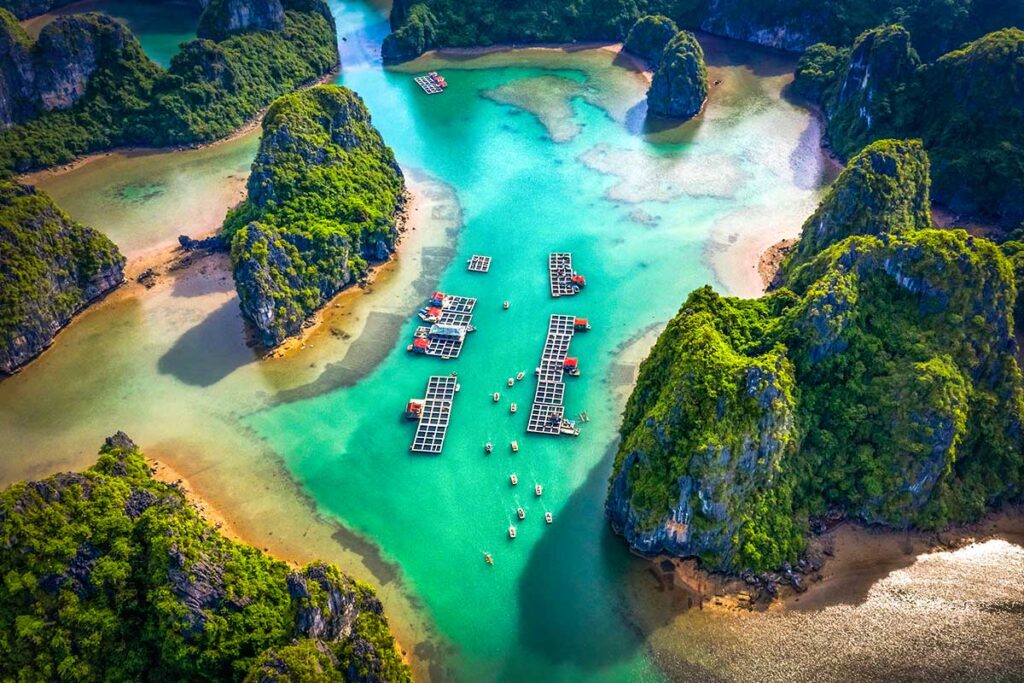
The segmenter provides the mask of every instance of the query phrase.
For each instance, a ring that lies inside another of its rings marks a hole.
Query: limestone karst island
[[[117,0],[0,0],[0,682],[443,682],[986,683],[1024,679],[1024,3],[1005,0]]]

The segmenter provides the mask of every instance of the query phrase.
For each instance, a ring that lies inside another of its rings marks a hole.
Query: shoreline
[[[638,556],[647,561],[647,572],[657,583],[657,591],[680,589],[686,595],[686,605],[679,610],[699,609],[713,613],[814,611],[840,604],[857,604],[863,600],[873,585],[893,572],[910,566],[923,556],[955,550],[997,539],[1024,546],[1024,506],[1008,505],[987,513],[982,519],[970,524],[952,526],[937,532],[892,529],[845,520],[821,534],[808,536],[808,547],[804,557],[813,558],[810,568],[803,572],[794,572],[803,578],[802,590],[779,583],[777,596],[771,596],[762,587],[749,585],[738,575],[709,571],[702,568],[697,559],[660,555],[652,557]]]
[[[92,152],[75,158],[65,163],[14,174],[14,178],[20,182],[31,185],[40,177],[56,177],[71,172],[100,159],[115,155],[132,156],[151,155],[205,149],[228,143],[239,139],[252,132],[260,126],[265,115],[272,103],[265,105],[241,126],[225,136],[212,140],[187,144],[159,147],[150,147],[137,145],[117,147],[101,151]],[[340,60],[331,70],[312,80],[302,84],[285,94],[289,94],[317,86],[327,84],[338,77],[341,72]]]

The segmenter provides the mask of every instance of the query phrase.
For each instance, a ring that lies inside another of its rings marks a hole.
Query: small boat
[[[516,474],[512,473],[510,476],[510,481],[513,486],[517,485],[518,483],[518,478]]]
[[[495,402],[499,402],[500,400],[500,396],[499,392],[494,392],[493,395],[493,401]]]
[[[517,508],[517,515],[520,520],[524,520],[526,515],[525,511],[522,507],[518,507],[520,508]]]
[[[516,537],[516,531],[515,527],[510,525],[508,529],[508,535],[510,539],[515,539]]]
[[[484,553],[485,562],[489,565],[493,566],[494,562],[492,556],[488,553]]]
[[[493,451],[493,445],[490,441],[485,444],[485,451],[488,455],[489,454]]]
[[[510,406],[510,413],[514,413],[513,414],[517,412],[517,405],[514,401]]]
[[[511,443],[511,448],[512,452],[517,453],[519,449],[518,441],[514,440]]]
[[[507,300],[506,299],[503,303],[503,308],[504,310],[508,310],[510,307],[510,302]]]
[[[514,378],[510,377],[507,381],[507,386],[509,387],[513,387],[515,383],[515,382]]]
[[[461,389],[461,384],[457,383],[456,382],[454,389],[455,392],[459,392]]]
[[[553,517],[551,512],[545,512],[545,520],[547,524],[551,524],[553,520]]]
[[[521,371],[517,373],[516,378],[518,381],[522,381],[524,379],[525,375],[525,371]]]
[[[543,495],[542,494],[543,489],[541,484],[537,483],[535,486],[535,495],[539,497],[539,496]]]

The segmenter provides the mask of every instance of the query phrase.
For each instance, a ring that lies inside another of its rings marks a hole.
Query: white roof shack
[[[452,325],[436,324],[431,326],[429,333],[430,338],[439,338],[456,339],[460,341],[464,340],[467,330],[467,326],[457,325]]]

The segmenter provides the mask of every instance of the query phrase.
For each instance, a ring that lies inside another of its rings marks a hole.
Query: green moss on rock
[[[74,222],[56,206],[50,198],[31,187],[11,181],[0,180],[0,373],[10,373],[29,361],[51,344],[58,331],[89,303],[122,283],[125,258],[111,241],[97,231]]]
[[[645,60],[651,64],[659,63],[667,45],[676,35],[680,31],[674,21],[662,15],[648,15],[640,18],[630,30],[623,44],[623,49]]]
[[[234,274],[243,312],[256,328],[264,345],[273,346],[299,331],[302,323],[338,291],[366,273],[367,262],[387,259],[397,238],[396,219],[404,200],[404,179],[392,153],[374,127],[362,99],[349,89],[333,86],[320,86],[279,98],[265,116],[260,147],[248,183],[248,201],[230,214],[225,224],[225,236],[230,239]]]
[[[307,676],[264,678],[264,671],[279,672],[293,663],[297,671],[322,673],[320,680],[408,681],[409,677],[372,590],[327,565],[314,564],[297,571],[249,546],[226,539],[189,504],[179,488],[153,480],[141,453],[123,433],[107,439],[96,465],[83,473],[62,473],[41,481],[17,483],[0,494],[0,531],[7,550],[0,558],[0,639],[5,655],[0,663],[0,675],[10,680],[315,680]],[[324,599],[312,605],[306,587],[315,584]],[[367,671],[365,678],[350,677],[352,671]]]
[[[648,110],[650,114],[670,118],[690,118],[700,112],[707,98],[708,90],[708,79],[703,50],[694,35],[686,31],[679,31],[666,45],[654,74],[647,96]]]
[[[996,245],[960,230],[933,230],[928,221],[928,162],[918,143],[879,141],[858,155],[824,200],[782,276],[781,288],[756,301],[721,298],[707,287],[692,294],[645,361],[625,415],[607,503],[610,522],[639,551],[698,556],[712,569],[773,569],[799,552],[807,517],[838,510],[868,522],[929,528],[976,519],[990,506],[1019,495],[1024,483],[1024,394],[1013,325],[1017,293],[1014,268]],[[752,465],[737,468],[737,454],[757,453]]]

